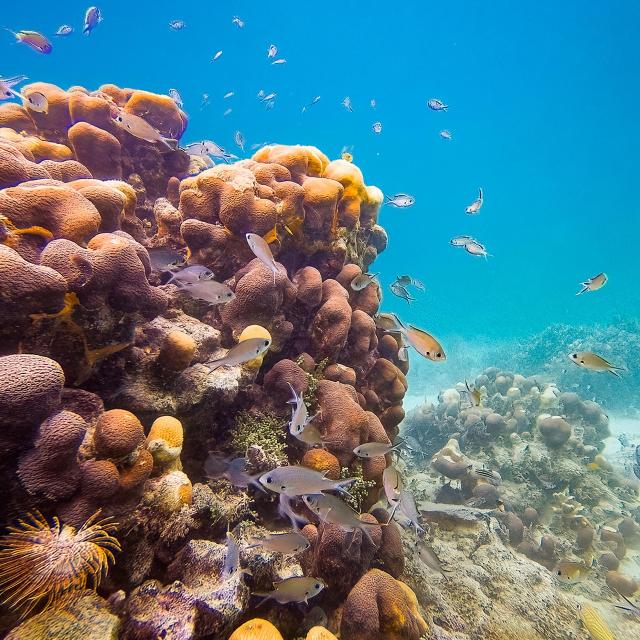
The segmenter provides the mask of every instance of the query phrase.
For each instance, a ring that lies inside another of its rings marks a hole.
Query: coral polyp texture
[[[114,552],[120,551],[120,545],[117,539],[111,535],[117,527],[115,523],[99,518],[99,513],[93,516],[78,529],[63,524],[55,517],[51,524],[38,512],[22,518],[17,524],[9,527],[9,533],[0,540],[0,591],[6,604],[22,612],[23,617],[40,605],[45,607],[53,605],[71,591],[84,591],[88,586],[96,589],[115,561]]]

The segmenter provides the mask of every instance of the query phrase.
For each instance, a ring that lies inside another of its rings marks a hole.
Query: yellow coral
[[[181,465],[179,457],[182,450],[183,438],[183,428],[181,422],[175,418],[170,416],[162,416],[154,421],[147,437],[147,448],[154,458],[154,469],[157,467],[161,469],[181,470]]]
[[[282,636],[274,625],[268,621],[260,618],[255,618],[244,623],[233,632],[228,640],[283,640]]]

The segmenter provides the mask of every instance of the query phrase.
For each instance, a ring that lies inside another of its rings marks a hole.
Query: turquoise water
[[[314,144],[334,158],[348,144],[368,183],[378,185],[387,195],[403,191],[416,197],[416,205],[406,209],[383,208],[379,219],[390,235],[389,249],[374,263],[387,294],[383,306],[424,327],[445,341],[449,337],[498,340],[527,336],[557,322],[586,325],[639,316],[637,244],[640,226],[636,155],[640,142],[638,118],[640,57],[637,41],[640,7],[636,2],[447,2],[364,3],[347,0],[338,4],[248,3],[102,2],[104,21],[88,38],[80,33],[86,2],[15,2],[3,7],[2,23],[12,29],[35,29],[50,35],[64,22],[77,30],[69,38],[54,38],[54,52],[46,57],[1,36],[2,75],[23,74],[65,86],[79,84],[94,88],[106,81],[163,93],[173,86],[181,92],[190,121],[183,143],[210,138],[234,152],[233,133],[240,129],[250,144],[267,142]],[[423,280],[428,288],[410,308],[388,292],[388,284],[401,272]],[[451,236],[469,233],[485,244],[492,257],[486,261],[449,246]],[[597,294],[575,297],[581,281],[603,271],[609,275],[609,284]],[[475,199],[478,187],[484,187],[485,203],[479,216],[466,216],[463,209]],[[261,89],[278,94],[273,110],[266,111],[255,95]],[[435,96],[451,106],[447,113],[429,111],[425,102]],[[265,53],[272,42],[287,64],[271,66]],[[187,28],[174,32],[167,26],[171,19],[184,19]],[[300,108],[318,94],[322,100],[302,115]],[[348,94],[355,110],[349,114],[340,103]],[[440,129],[451,130],[453,140],[439,138]],[[384,125],[380,136],[371,131],[376,120]],[[203,93],[210,95],[210,106],[200,109]],[[235,14],[246,23],[243,29],[231,23]],[[219,49],[224,52],[216,62],[209,61]]]

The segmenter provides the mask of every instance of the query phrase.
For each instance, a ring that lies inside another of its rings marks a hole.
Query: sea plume
[[[97,587],[115,559],[112,552],[121,550],[120,543],[112,535],[117,525],[108,519],[99,519],[100,511],[93,515],[78,529],[69,525],[63,525],[55,516],[50,524],[41,513],[36,512],[26,516],[8,529],[9,533],[0,539],[0,593],[4,598],[3,603],[20,612],[23,618],[44,601],[44,608],[53,604],[72,591]]]

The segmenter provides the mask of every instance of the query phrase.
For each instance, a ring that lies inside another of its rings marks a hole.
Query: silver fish
[[[48,101],[46,97],[42,92],[37,91],[33,91],[28,94],[21,94],[24,100],[24,106],[34,112],[48,114]]]
[[[158,143],[170,150],[174,150],[174,147],[169,143],[169,139],[165,138],[162,134],[145,120],[137,115],[125,112],[124,110],[121,110],[111,118],[118,127],[126,131],[135,137],[151,143]]]
[[[178,107],[182,108],[183,106],[183,101],[181,96],[179,92],[174,88],[170,88],[168,94]]]
[[[479,194],[472,204],[466,207],[465,212],[466,214],[473,215],[478,214],[483,204],[483,189],[479,187]]]
[[[417,536],[418,532],[424,533],[424,529],[420,525],[419,521],[420,517],[412,493],[404,489],[400,493],[399,500],[391,506],[395,507],[393,517],[397,521],[404,527],[414,527]]]
[[[348,95],[343,99],[342,104],[347,111],[352,112],[353,112],[352,103],[351,104],[351,99]]]
[[[379,275],[379,273],[372,274],[364,273],[354,277],[350,284],[350,288],[355,291],[360,291],[366,288],[376,280]]]
[[[372,125],[372,129],[375,134],[380,134],[382,131],[382,123],[378,121]]]
[[[262,596],[263,600],[258,606],[268,599],[273,599],[280,604],[285,604],[297,602],[301,602],[308,603],[308,600],[318,595],[326,585],[320,578],[308,577],[301,576],[288,578],[274,584],[274,590],[266,592],[254,592],[253,595]]]
[[[473,241],[468,242],[464,247],[467,252],[472,255],[486,258],[490,255],[482,244],[475,240],[471,240]]]
[[[450,244],[455,247],[460,247],[464,248],[470,243],[475,241],[473,237],[466,235],[454,236],[450,241]]]
[[[203,157],[208,156],[226,161],[237,158],[237,156],[229,153],[223,148],[211,140],[202,140],[204,141],[189,144],[184,147],[184,151],[191,155],[195,155]]]
[[[226,533],[227,549],[221,577],[223,581],[228,580],[234,576],[239,571],[241,571],[240,562],[240,557],[239,548],[233,536],[229,531]]]
[[[444,104],[441,100],[433,98],[428,100],[427,105],[429,108],[435,111],[447,111],[448,105]]]
[[[372,109],[375,109],[376,107],[376,101],[375,99],[371,99],[370,101],[370,105]]]
[[[185,259],[183,254],[176,250],[165,247],[147,249],[149,256],[152,269],[153,270],[158,272],[175,271],[185,266]],[[213,272],[211,276],[213,278]]]
[[[65,24],[60,26],[54,35],[55,35],[59,37],[64,37],[69,35],[73,33],[73,27]]]
[[[273,109],[275,105],[275,101],[272,99],[273,100],[266,101],[265,104],[265,110],[271,110]]]
[[[403,483],[402,478],[395,466],[391,465],[386,467],[383,473],[383,486],[386,497],[389,503],[397,502],[403,489]]]
[[[302,396],[298,396],[291,384],[288,384],[293,394],[293,398],[288,402],[294,405],[292,409],[292,417],[289,426],[289,431],[294,437],[303,442],[310,445],[322,444],[322,437],[316,426],[311,424],[316,416],[309,416],[306,405]]]
[[[243,457],[232,459],[226,458],[212,453],[208,457],[204,464],[204,468],[206,476],[213,479],[222,477],[229,481],[234,487],[246,489],[250,486],[255,486],[261,491],[266,493],[258,481],[259,474],[251,475],[246,472],[247,459]]]
[[[264,338],[250,338],[233,346],[223,358],[212,360],[206,363],[210,370],[213,371],[222,366],[230,367],[249,362],[257,358],[266,352],[269,348],[271,344],[271,340]]]
[[[209,94],[205,93],[202,96],[201,102],[200,109],[201,110],[205,107],[210,105],[210,98]]]
[[[214,62],[220,58],[223,53],[223,50],[218,50],[214,55],[212,58],[211,62]]]
[[[392,197],[386,196],[387,200],[384,204],[390,205],[399,208],[404,208],[412,206],[415,202],[415,198],[410,195],[401,193],[391,196]]]
[[[265,102],[273,101],[274,99],[277,95],[277,93],[273,92],[265,95],[263,91],[261,97],[259,93],[259,97],[261,98],[261,101],[267,103]]]
[[[308,109],[319,102],[321,98],[321,96],[319,95],[314,97],[310,103],[302,107],[302,113],[303,113]]]
[[[245,27],[245,23],[242,19],[237,16],[234,16],[231,22],[241,29]]]
[[[90,35],[91,33],[103,19],[101,11],[98,7],[92,6],[87,9],[85,16],[83,28],[83,34]]]
[[[180,269],[180,270],[173,274],[166,284],[174,284],[177,286],[181,286],[192,285],[202,281],[212,280],[214,277],[214,273],[207,268],[201,265],[192,265]]]
[[[405,287],[396,282],[390,284],[390,289],[393,294],[400,298],[405,300],[409,304],[416,299],[409,292]]]
[[[415,279],[408,275],[401,275],[396,277],[396,282],[405,287],[411,285],[422,291],[425,291],[425,287],[423,283],[419,280]]]
[[[416,547],[417,555],[423,563],[433,570],[439,573],[444,577],[447,578],[445,572],[449,570],[444,568],[440,560],[433,549],[432,546],[422,541]]]
[[[303,501],[311,511],[317,515],[321,522],[339,526],[346,531],[352,531],[360,530],[370,538],[370,531],[382,525],[362,521],[361,516],[347,504],[335,496],[324,494],[311,494],[303,496]]]
[[[21,97],[20,93],[16,92],[13,87],[27,79],[27,76],[21,75],[5,78],[0,77],[0,101],[14,98]]]
[[[401,332],[405,327],[396,314],[392,313],[379,313],[373,318],[377,328],[381,329],[388,332]]]
[[[223,96],[223,99],[227,99],[234,96],[236,94],[232,91],[228,92]]]
[[[193,284],[185,285],[183,290],[191,297],[195,299],[210,303],[215,305],[229,302],[235,298],[235,294],[226,284],[217,282],[212,280],[203,280]]]
[[[237,146],[240,147],[243,152],[244,152],[244,148],[245,140],[244,136],[241,131],[236,131],[234,135],[234,140]]]
[[[286,555],[291,555],[300,553],[309,548],[310,544],[309,540],[299,532],[296,531],[288,533],[280,533],[268,535],[264,538],[260,539],[253,538],[248,548],[261,547],[269,551]]]
[[[272,65],[279,65],[284,64],[287,62],[285,58],[281,58],[271,62]]]
[[[439,133],[440,137],[447,140],[451,140],[452,139],[452,135],[451,132],[445,129],[446,130],[441,130]]]
[[[345,488],[353,482],[354,478],[334,481],[325,477],[325,474],[302,466],[291,465],[289,466],[281,466],[265,473],[259,478],[260,483],[266,488],[277,493],[283,493],[290,497],[319,493],[323,491],[345,491]]]
[[[254,233],[246,233],[246,239],[250,249],[259,260],[273,273],[274,285],[276,284],[276,276],[278,272],[278,267],[275,260],[268,243],[259,235]]]
[[[278,52],[278,48],[275,44],[271,44],[268,49],[267,54],[268,59],[275,58]]]
[[[290,497],[283,493],[280,493],[278,497],[278,513],[283,518],[288,518],[291,522],[294,529],[298,530],[299,526],[303,526],[309,522],[305,517],[295,512],[291,504],[293,500],[297,499],[297,497]],[[266,492],[266,490],[260,485],[262,491]]]
[[[173,20],[169,22],[169,28],[176,31],[184,29],[186,26],[185,22],[182,20]]]
[[[353,449],[353,453],[357,456],[365,459],[374,457],[383,456],[400,448],[401,444],[402,443],[394,445],[390,443],[369,442],[358,446]]]
[[[231,114],[232,112],[232,108],[227,108],[223,113],[223,117],[225,117]]]

